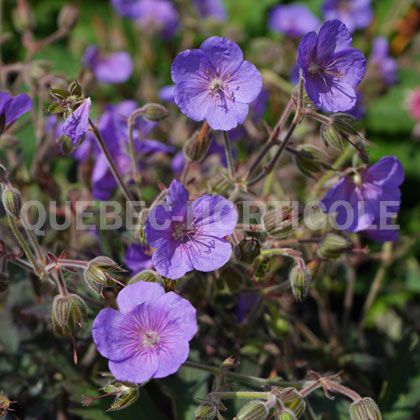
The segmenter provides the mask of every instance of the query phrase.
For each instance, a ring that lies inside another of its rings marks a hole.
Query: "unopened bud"
[[[20,191],[13,187],[7,186],[4,190],[2,195],[2,199],[3,205],[7,213],[14,218],[19,218],[21,210],[22,204],[22,200]]]
[[[281,391],[281,397],[282,402],[286,409],[290,410],[295,417],[291,417],[298,419],[302,416],[306,408],[306,403],[304,399],[300,393],[294,388],[289,387]]]
[[[342,236],[334,233],[327,233],[320,243],[317,252],[319,256],[324,259],[337,259],[343,254],[351,250],[351,242]]]
[[[224,196],[226,195],[232,184],[226,177],[223,173],[219,172],[214,176],[211,177],[208,182],[208,188],[210,193],[212,194],[216,194]]]
[[[168,117],[169,113],[169,112],[163,105],[154,103],[150,103],[145,105],[142,107],[142,114],[141,114],[145,120],[153,122],[158,122]]]
[[[70,302],[67,296],[57,295],[54,299],[53,304],[52,315],[53,327],[59,327],[63,329],[67,328],[70,312]]]
[[[256,280],[260,280],[264,278],[266,274],[270,271],[271,265],[271,259],[267,256],[263,256],[259,255],[255,260],[253,266],[255,271],[254,272],[254,277]]]
[[[325,162],[325,152],[319,148],[313,145],[309,144],[303,144],[296,147],[298,154],[294,156],[295,163],[302,173],[306,176],[313,177],[313,174],[319,172],[326,167]]]
[[[269,410],[264,402],[255,400],[248,403],[244,406],[242,408],[236,416],[236,420],[266,420],[269,414]]]
[[[292,289],[293,294],[295,298],[298,302],[303,302],[306,298],[310,287],[311,279],[311,274],[305,263],[302,261],[298,261],[292,268],[289,274],[289,278]]]
[[[288,409],[284,409],[278,416],[278,420],[297,420],[297,418],[293,411],[292,411]]]
[[[77,325],[82,327],[83,322],[87,321],[87,308],[83,299],[75,294],[69,294],[65,296],[61,295],[57,295],[54,299],[52,313],[52,320],[54,327],[60,327],[64,333],[72,332]]]
[[[164,282],[161,276],[155,271],[151,269],[147,269],[141,271],[134,276],[129,280],[128,284],[132,284],[136,283],[140,281],[150,282],[154,282],[164,286]]]
[[[7,414],[9,410],[10,406],[12,402],[5,396],[4,395],[0,395],[0,419],[3,419]]]
[[[75,27],[77,23],[79,16],[79,11],[78,7],[72,4],[65,4],[61,9],[58,16],[57,22],[57,26],[61,29],[68,31]]]
[[[296,223],[294,223],[293,217],[291,214],[291,209],[285,209],[280,208],[267,211],[264,215],[262,219],[263,225],[266,232],[271,236],[277,238],[285,238],[294,232]]]
[[[27,2],[20,2],[17,7],[12,10],[12,21],[15,29],[19,32],[23,32],[30,29],[34,28],[35,24],[35,20],[34,15],[32,11],[26,3]]]
[[[109,409],[106,411],[118,411],[122,409],[126,408],[132,404],[137,400],[139,396],[139,392],[137,387],[129,386],[119,382],[115,382],[107,385],[102,389],[108,394],[114,394],[115,398]]]
[[[260,255],[261,249],[260,243],[259,243],[258,239],[253,237],[254,238],[246,238],[240,241],[240,243],[234,247],[233,251],[236,261],[248,264],[252,264],[256,258]]]
[[[114,262],[111,258],[103,256],[99,256],[90,261],[87,267],[84,272],[84,278],[89,288],[102,297],[102,291],[104,286],[106,286],[108,280],[114,280],[109,273],[114,272],[121,272],[123,271],[116,262]]]
[[[184,155],[187,160],[191,162],[200,162],[207,154],[211,141],[210,136],[201,136],[197,130],[193,135],[185,144],[183,149]]]
[[[326,125],[322,124],[324,125],[321,125],[321,137],[323,140],[326,146],[330,145],[337,149],[341,151],[343,150],[343,137],[339,130],[334,124]]]
[[[364,398],[359,400],[352,403],[350,407],[350,416],[351,420],[382,420],[382,416],[378,406],[373,399],[369,398]]]
[[[215,418],[216,417],[217,409],[216,404],[211,402],[204,402],[198,406],[195,412],[195,420],[211,420]]]

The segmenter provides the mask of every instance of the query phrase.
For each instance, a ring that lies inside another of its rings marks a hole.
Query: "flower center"
[[[190,225],[189,227],[185,226],[185,224],[174,224],[173,238],[177,240],[188,240],[192,234],[193,235],[196,231],[196,229],[194,225]]]
[[[362,185],[362,178],[360,174],[358,173],[356,173],[353,177],[353,182],[359,187],[363,186]]]
[[[332,66],[334,66],[334,62],[329,64],[326,68],[322,68],[318,63],[312,63],[309,68],[309,72],[313,75],[321,74],[322,76],[322,73],[326,73],[335,77],[339,80],[342,78],[342,74],[337,69]]]
[[[154,347],[160,340],[160,339],[156,331],[147,331],[149,332],[144,332],[142,344],[142,347]]]
[[[208,87],[210,96],[214,96],[218,99],[222,97],[227,98],[233,100],[233,93],[230,89],[227,82],[228,82],[230,78],[230,74],[227,75],[227,79],[223,80],[217,72],[215,77],[211,80],[208,78],[209,83]],[[208,76],[211,73],[208,71]]]

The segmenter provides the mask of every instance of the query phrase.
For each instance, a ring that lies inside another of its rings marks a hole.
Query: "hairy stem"
[[[235,178],[235,171],[232,154],[231,146],[229,140],[228,135],[226,131],[223,131],[224,144],[225,148],[226,158],[228,166],[229,173],[233,181]]]

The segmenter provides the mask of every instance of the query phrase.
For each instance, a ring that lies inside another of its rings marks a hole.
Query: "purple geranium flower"
[[[149,214],[145,228],[146,240],[150,246],[157,249],[153,256],[153,262],[156,269],[161,275],[173,279],[180,278],[186,273],[195,269],[200,271],[209,272],[220,268],[230,259],[232,251],[231,244],[223,238],[233,233],[237,222],[238,215],[233,203],[221,196],[204,195],[189,205],[189,196],[188,192],[181,183],[175,180],[171,184],[166,198],[166,202],[154,208]]]
[[[178,28],[178,14],[173,4],[166,0],[141,0],[139,4],[139,14],[137,18],[137,22],[140,27],[147,31],[151,30],[161,33],[163,37],[168,38],[172,37]]]
[[[221,1],[222,0],[194,0],[194,3],[199,13],[202,18],[212,18],[219,21],[224,21],[227,16],[226,11]]]
[[[135,274],[143,270],[153,268],[152,256],[147,254],[146,255],[147,248],[138,244],[131,244],[128,248],[125,254],[125,263],[128,268]]]
[[[277,6],[271,10],[268,23],[269,28],[277,32],[283,33],[292,38],[297,38],[311,31],[316,31],[320,24],[320,20],[305,6],[301,4],[293,4],[289,5],[281,5]]]
[[[100,354],[109,360],[108,366],[112,374],[117,380],[140,384],[154,378],[163,378],[175,373],[186,360],[189,353],[189,341],[193,338],[197,331],[196,311],[190,302],[173,292],[165,293],[164,289],[156,283],[140,281],[123,288],[118,295],[117,300],[119,311],[109,308],[101,310],[94,321],[92,328],[92,336]]]
[[[5,123],[4,127],[7,128],[14,122],[22,115],[27,112],[32,108],[33,104],[31,99],[28,95],[23,93],[13,97],[7,92],[0,92],[0,115],[4,115]]]
[[[168,85],[166,86],[165,86],[159,90],[159,98],[163,101],[167,102],[174,103],[175,99],[175,95],[176,87],[175,85]]]
[[[389,45],[388,40],[384,37],[378,37],[374,39],[373,44],[372,51],[370,57],[370,61],[373,65],[375,70],[374,71],[379,73],[385,85],[391,85],[397,83],[397,74],[398,66],[397,62],[394,58],[389,55]]]
[[[317,36],[316,32],[308,32],[301,41],[298,48],[298,65],[302,70],[306,92],[313,103],[319,108],[327,112],[349,111],[356,104],[357,96],[355,89],[363,78],[366,70],[366,60],[362,52],[352,47],[352,39],[350,33],[344,24],[338,20],[324,22]]]
[[[131,19],[135,19],[139,17],[140,13],[140,10],[139,5],[141,0],[111,0],[111,2],[116,11],[123,16]]]
[[[247,116],[249,109],[248,105],[257,97],[262,87],[262,79],[261,75],[254,65],[249,62],[243,60],[243,54],[239,46],[228,39],[217,37],[211,37],[204,42],[199,49],[186,50],[178,55],[172,65],[171,74],[176,87],[175,102],[183,113],[195,121],[201,121],[206,119],[211,128],[228,131],[243,123]]]
[[[70,114],[65,121],[62,127],[62,134],[67,135],[72,141],[73,146],[87,133],[89,126],[89,119],[91,104],[90,98],[86,98],[77,108],[77,109]]]
[[[121,51],[105,56],[101,55],[96,46],[89,46],[86,50],[83,56],[83,64],[91,69],[97,79],[102,82],[109,83],[122,83],[128,80],[132,73],[133,69],[133,64],[130,55],[126,52]]]
[[[373,10],[371,6],[371,0],[326,0],[323,6],[323,12],[325,20],[334,19],[339,19],[346,25],[350,32],[352,32],[357,29],[362,29],[368,26],[373,17]]]
[[[337,224],[347,231],[353,232],[366,231],[369,237],[377,241],[393,241],[397,239],[398,233],[396,227],[392,227],[391,216],[399,211],[401,199],[401,193],[399,187],[404,180],[404,170],[398,159],[394,156],[388,156],[383,158],[377,163],[353,176],[343,177],[326,195],[322,201],[326,208],[326,213],[336,213]]]

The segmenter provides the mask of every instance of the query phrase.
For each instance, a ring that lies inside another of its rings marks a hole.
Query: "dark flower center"
[[[184,224],[175,224],[174,226],[173,237],[174,239],[179,240],[184,242],[190,239],[191,239],[192,234],[193,236],[197,231],[197,229],[194,224],[187,226]]]
[[[325,73],[333,76],[337,78],[337,82],[338,81],[342,79],[342,74],[337,68],[335,65],[335,61],[334,61],[330,63],[324,68],[319,64],[314,62],[310,65],[309,69],[309,73],[313,75],[313,76],[318,75],[320,75],[324,80],[326,83],[323,73]]]

